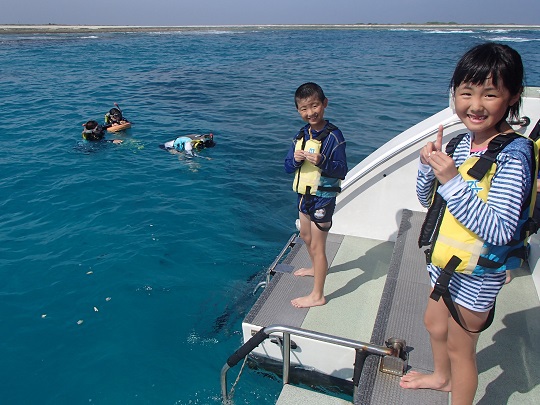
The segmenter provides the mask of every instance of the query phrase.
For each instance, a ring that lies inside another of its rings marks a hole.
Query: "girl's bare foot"
[[[451,385],[449,380],[442,379],[438,377],[433,374],[425,374],[414,371],[410,371],[402,377],[401,376],[400,387],[407,389],[431,389],[446,392],[451,392]]]
[[[312,268],[301,268],[292,273],[296,276],[314,276],[314,269]]]
[[[295,307],[300,308],[304,308],[325,305],[326,301],[324,295],[322,298],[318,299],[314,298],[310,295],[302,297],[301,297],[291,300],[291,304]]]

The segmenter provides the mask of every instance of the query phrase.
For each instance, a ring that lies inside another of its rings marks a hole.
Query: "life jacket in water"
[[[176,139],[173,144],[173,148],[180,152],[185,151],[190,152],[192,149],[192,139],[188,137],[183,136],[176,138]]]
[[[339,179],[322,176],[322,170],[308,160],[304,160],[301,166],[296,169],[295,176],[292,187],[295,192],[305,195],[315,195],[330,198],[335,197],[341,190],[341,180]],[[302,150],[312,153],[320,153],[324,139],[333,131],[338,128],[332,124],[328,123],[323,131],[313,138],[309,131],[310,138],[306,139],[303,126],[296,138],[295,151]]]
[[[476,275],[498,272],[520,267],[522,260],[527,259],[527,238],[538,230],[536,222],[531,218],[536,197],[536,185],[538,162],[538,146],[533,142],[531,161],[533,161],[531,190],[522,203],[520,218],[512,240],[504,246],[496,246],[486,242],[459,222],[449,211],[443,198],[435,190],[434,198],[422,227],[419,242],[419,247],[431,244],[431,248],[425,251],[427,262],[442,269],[430,298],[437,301],[442,296],[449,311],[458,324],[470,332],[476,333],[487,329],[493,320],[494,311],[493,307],[483,328],[478,331],[470,331],[463,326],[449,292],[448,288],[453,271]],[[489,144],[486,152],[479,156],[471,156],[457,169],[465,181],[470,184],[482,200],[486,201],[497,166],[496,156],[521,135],[513,133],[496,136]],[[451,157],[464,134],[450,140],[446,148],[446,153]]]

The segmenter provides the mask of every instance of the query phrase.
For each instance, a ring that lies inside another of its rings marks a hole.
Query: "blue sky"
[[[436,21],[469,24],[495,23],[500,24],[540,24],[540,0],[343,0],[170,0],[3,0],[0,16],[0,24],[76,24],[99,25],[155,25],[159,26],[202,25],[297,24],[343,24],[366,23],[422,23]]]

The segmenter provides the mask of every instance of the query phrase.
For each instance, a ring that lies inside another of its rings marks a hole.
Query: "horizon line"
[[[540,29],[540,25],[522,24],[509,23],[505,24],[485,23],[473,24],[429,22],[427,23],[400,23],[396,24],[380,23],[329,24],[237,24],[225,25],[221,24],[211,25],[180,25],[176,26],[166,25],[161,26],[157,25],[105,25],[83,24],[58,24],[54,23],[42,24],[0,24],[0,33],[56,32],[98,32],[102,31],[113,32],[138,31],[165,30],[165,31],[180,30],[208,29],[211,28],[234,29],[257,28],[259,29],[270,28],[343,28],[350,29],[395,28],[445,29],[460,28],[497,28],[530,29]]]

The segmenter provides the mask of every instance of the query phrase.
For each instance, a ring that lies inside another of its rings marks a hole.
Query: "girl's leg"
[[[311,258],[313,267],[314,285],[312,292],[308,296],[297,298],[291,301],[292,305],[299,308],[306,307],[310,307],[324,305],[326,302],[324,295],[324,285],[328,269],[328,264],[326,256],[326,241],[328,233],[319,229],[315,223],[311,223],[310,231],[311,237],[311,242],[308,246],[308,250]],[[324,228],[331,224],[318,224]],[[300,270],[294,274],[300,275]],[[301,228],[302,230],[303,225],[302,223]]]
[[[476,361],[476,345],[479,337],[479,333],[471,333],[466,331],[452,319],[450,320],[448,334],[448,353],[451,361],[452,377],[452,405],[469,405],[473,403],[478,383],[478,373]],[[488,315],[488,312],[479,313],[457,306],[462,317],[462,322],[469,330],[478,330],[484,325]]]
[[[431,374],[425,374],[413,371],[409,372],[401,378],[400,386],[409,389],[415,389],[424,388],[450,392],[451,386],[451,374],[450,359],[448,355],[447,341],[448,335],[448,324],[451,319],[448,311],[442,299],[437,301],[428,298],[428,302],[424,317],[424,321],[426,328],[430,335],[430,340],[433,354],[434,364],[434,372]]]

